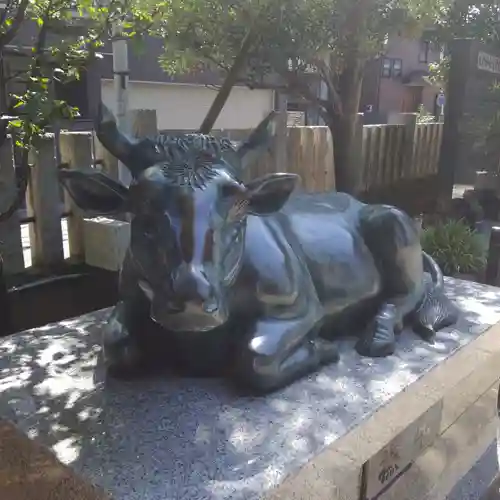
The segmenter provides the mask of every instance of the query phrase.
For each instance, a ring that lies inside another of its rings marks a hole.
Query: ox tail
[[[424,284],[424,291],[422,299],[413,314],[413,326],[416,332],[423,338],[427,340],[432,340],[436,332],[445,327],[450,326],[456,322],[459,316],[459,311],[456,305],[445,295],[444,286],[444,279],[442,271],[434,259],[423,251],[423,260],[424,270],[427,274]]]
[[[444,290],[444,279],[443,274],[439,266],[435,260],[429,255],[425,252],[421,252],[423,253],[423,261],[424,271],[430,274],[435,291],[440,291]]]

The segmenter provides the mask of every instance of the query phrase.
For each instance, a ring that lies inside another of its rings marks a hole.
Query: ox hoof
[[[402,325],[400,318],[397,317],[396,310],[393,304],[388,304],[380,310],[371,326],[362,338],[357,342],[356,349],[360,355],[370,357],[385,357],[394,353],[395,349],[395,337],[396,333]]]
[[[385,357],[393,354],[395,350],[395,335],[394,328],[390,325],[378,324],[375,330],[370,331],[357,342],[356,349],[361,356],[372,357]]]
[[[383,341],[377,340],[367,341],[363,339],[357,343],[356,348],[357,352],[362,356],[369,357],[386,357],[393,354],[395,351],[395,341]]]

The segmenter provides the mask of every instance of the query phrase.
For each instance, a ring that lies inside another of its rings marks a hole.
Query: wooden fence
[[[359,179],[358,190],[363,192],[375,188],[393,184],[402,179],[415,179],[437,174],[443,128],[443,123],[419,124],[411,122],[407,125],[368,125],[363,127],[362,142],[359,146],[362,158]]]
[[[65,244],[70,248],[66,253],[76,263],[84,260],[82,220],[68,196],[62,192],[57,180],[54,137],[42,141],[38,153],[32,157],[33,165],[26,203],[26,210],[21,210],[9,220],[0,224],[0,249],[7,273],[19,273],[25,269],[21,236],[21,225],[26,236],[26,225],[29,225],[29,242],[32,266],[53,270],[64,263],[62,218],[67,219],[68,240]],[[437,173],[442,130],[442,124],[416,124],[415,119],[406,125],[371,125],[360,128],[356,150],[359,154],[359,160],[356,166],[358,173],[358,192],[364,192],[374,187],[390,185],[400,179],[415,179]],[[335,188],[333,149],[330,134],[326,127],[289,127],[287,134],[287,171],[299,174],[302,178],[302,187],[308,191],[327,191]],[[72,168],[87,167],[101,163],[108,172],[116,173],[116,160],[99,148],[94,148],[95,142],[90,133],[61,133],[59,147],[61,161],[69,164]],[[15,192],[15,173],[12,144],[8,141],[0,151],[0,209],[6,209]],[[270,153],[251,169],[247,176],[252,177],[276,170],[276,161]],[[218,131],[216,135],[225,135],[235,141],[244,139],[249,131]]]

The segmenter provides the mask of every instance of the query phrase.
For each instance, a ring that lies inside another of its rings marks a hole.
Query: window
[[[384,58],[382,64],[382,77],[387,78],[398,78],[402,76],[402,59],[396,59]]]
[[[420,42],[419,61],[421,63],[428,63],[429,61],[430,44],[429,41],[422,41]]]
[[[385,58],[383,59],[382,68],[382,76],[386,78],[390,78],[391,75],[392,65],[391,59]]]
[[[392,63],[392,75],[394,78],[398,78],[402,76],[402,60],[400,59],[394,59]]]

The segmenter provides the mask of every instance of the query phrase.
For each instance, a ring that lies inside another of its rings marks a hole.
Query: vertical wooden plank
[[[16,211],[8,220],[0,223],[0,252],[2,256],[4,269],[5,274],[15,274],[23,271],[25,267],[23,254],[19,216]],[[17,194],[16,178],[14,164],[14,159],[12,142],[11,138],[7,138],[0,150],[0,212],[8,209]]]
[[[92,147],[90,134],[84,132],[82,133],[71,133],[61,134],[59,142],[60,143],[61,161],[68,164],[69,168],[80,169],[87,169],[91,167],[93,159],[92,156]],[[71,198],[65,190],[64,195],[65,210],[72,212],[68,219],[68,240],[70,252],[70,259],[74,262],[85,262],[83,230],[83,220],[78,209]]]
[[[383,183],[383,166],[384,144],[385,133],[384,127],[379,125],[378,127],[377,150],[377,155],[376,162],[377,166],[376,173],[376,185],[380,187]]]
[[[362,157],[361,162],[362,166],[362,170],[360,174],[360,191],[362,192],[367,190],[368,184],[368,179],[367,177],[369,157],[370,139],[370,128],[364,125],[362,132]]]
[[[300,155],[302,132],[300,127],[293,127],[288,129],[288,141],[287,152],[288,162],[287,171],[291,172],[295,171],[301,175],[301,180],[302,186],[303,188],[305,180],[303,177],[304,174],[303,169],[305,168],[301,161]]]
[[[418,161],[416,173],[415,178],[423,177],[422,176],[425,169],[425,156],[426,140],[426,136],[427,126],[424,124],[420,124],[419,127],[420,136],[419,139],[419,148]]]
[[[405,127],[398,124],[397,128],[396,151],[396,164],[394,170],[394,182],[398,181],[401,177],[401,173],[403,164],[404,142]]]
[[[31,171],[28,203],[36,219],[30,231],[33,267],[56,268],[64,262],[61,223],[61,211],[62,205],[57,174],[57,168],[55,157],[53,136],[39,140],[37,152],[32,152],[30,156],[33,167]]]
[[[383,133],[383,144],[382,167],[382,184],[384,187],[390,185],[392,176],[391,167],[392,137],[392,131],[393,127],[389,125],[385,125],[382,127]]]
[[[391,127],[391,137],[389,153],[390,161],[390,183],[392,184],[396,181],[397,177],[398,159],[398,153],[399,149],[398,145],[399,133],[399,125],[395,125]]]
[[[128,112],[127,120],[129,121],[130,127],[130,132],[132,136],[140,138],[157,136],[158,134],[157,114],[155,109],[133,109]]]
[[[428,124],[424,124],[426,125],[422,125],[422,133],[423,137],[422,144],[422,149],[421,162],[419,174],[420,177],[427,175],[429,156],[429,149],[430,145],[429,140],[430,126],[432,126]]]
[[[436,156],[436,145],[438,138],[438,129],[437,124],[433,124],[431,130],[430,144],[429,161],[428,175],[431,175],[434,169],[434,167]]]
[[[385,131],[384,158],[383,163],[383,167],[384,175],[383,173],[384,181],[384,186],[388,186],[392,184],[392,164],[393,142],[393,134],[394,126],[390,125],[387,125],[384,127]]]
[[[372,174],[374,166],[373,163],[374,152],[377,150],[374,143],[376,138],[375,133],[376,128],[372,126],[368,126],[364,128],[366,133],[365,142],[366,152],[364,169],[365,167],[364,180],[365,190],[369,190],[372,186]]]
[[[311,182],[313,177],[312,166],[310,162],[311,153],[310,148],[310,132],[309,128],[301,128],[300,133],[300,147],[298,150],[298,158],[297,156],[298,164],[294,165],[294,170],[291,172],[300,172],[303,187],[308,193],[311,189]]]
[[[441,148],[443,141],[443,137],[444,125],[445,124],[441,123],[438,126],[438,141],[436,146],[437,148],[436,163],[434,171],[435,174],[437,174],[439,170],[439,167],[441,159],[441,154],[442,148]]]
[[[302,184],[302,188],[307,191],[309,186],[311,165],[308,165],[307,160],[307,150],[308,132],[307,128],[301,127],[297,129],[297,139],[295,151],[295,158],[294,162],[290,167],[290,172],[298,172],[301,177]]]
[[[417,143],[417,114],[409,114],[405,117],[407,121],[405,125],[404,144],[403,159],[401,173],[401,178],[409,178],[414,168],[415,159]]]
[[[395,181],[398,181],[402,176],[404,153],[405,127],[406,126],[398,125],[397,144],[397,164],[395,168]]]
[[[430,175],[433,175],[437,173],[437,167],[438,169],[440,151],[441,141],[442,124],[436,124],[434,128],[434,135],[433,150],[432,167],[430,171]]]
[[[332,166],[327,163],[329,156],[329,144],[328,137],[325,133],[325,127],[315,127],[315,156],[314,161],[318,172],[316,190],[318,192],[324,192],[329,190],[329,170]]]
[[[317,160],[317,152],[319,145],[317,144],[317,140],[318,136],[316,127],[310,127],[309,138],[309,153],[310,157],[309,161],[311,165],[311,169],[312,175],[311,174],[310,192],[317,192],[321,190],[323,172],[322,174],[322,166]]]
[[[327,168],[327,179],[325,187],[325,191],[330,191],[336,189],[335,165],[334,154],[334,149],[333,138],[330,131],[327,127],[323,127],[323,135],[325,139],[327,151],[325,157]],[[363,168],[363,164],[362,162],[360,168]],[[363,140],[361,137],[361,141]]]
[[[411,170],[407,171],[407,178],[417,178],[418,174],[420,160],[421,142],[422,136],[421,132],[422,130],[421,125],[417,124],[415,135],[415,147],[414,160],[411,167]]]
[[[429,165],[431,142],[431,132],[432,124],[424,125],[424,137],[423,154],[423,158],[421,174],[422,176],[426,176],[429,170]]]
[[[430,171],[430,175],[436,174],[437,170],[437,165],[439,160],[440,138],[440,124],[436,123],[434,128],[433,149],[432,166]]]
[[[379,159],[380,155],[379,154],[381,147],[381,131],[380,126],[377,125],[373,131],[373,145],[372,160],[371,181],[370,183],[371,187],[377,186],[379,182]]]
[[[311,165],[311,170],[312,174],[311,178],[310,189],[311,192],[320,192],[323,184],[323,167],[318,160],[317,156],[319,147],[318,140],[317,127],[310,127],[309,139],[310,143],[309,145],[310,157],[309,161]]]

